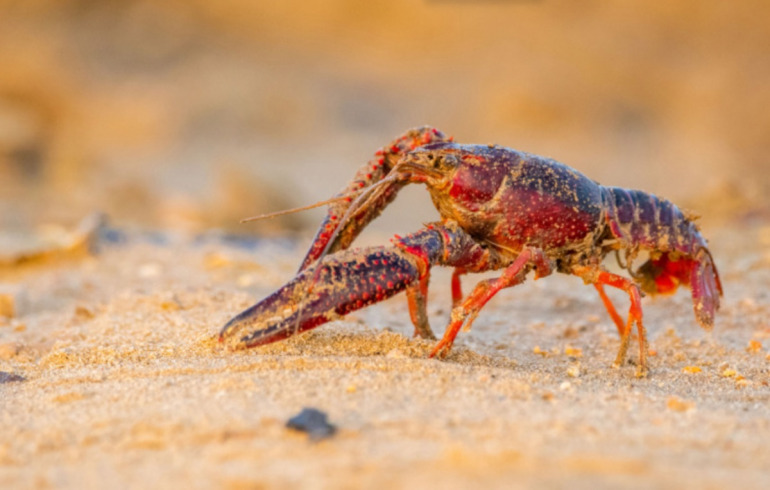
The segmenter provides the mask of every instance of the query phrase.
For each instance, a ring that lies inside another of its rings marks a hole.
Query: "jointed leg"
[[[624,334],[625,328],[625,324],[607,295],[601,283],[593,283],[600,296],[606,309],[616,326],[619,334],[622,338]]]
[[[427,314],[427,300],[429,277],[429,269],[426,269],[421,278],[413,285],[406,289],[409,309],[410,317],[415,328],[414,336],[429,339],[434,339],[436,338],[429,325]]]
[[[452,308],[458,307],[461,302],[463,298],[462,292],[461,281],[460,276],[465,274],[467,271],[462,268],[458,267],[454,269],[451,280],[452,302]]]
[[[414,336],[429,339],[436,339],[429,325],[427,315],[427,291],[429,274],[428,274],[416,285],[406,290],[411,320],[415,326],[415,331]],[[453,271],[451,279],[452,308],[459,306],[463,298],[460,276],[468,272],[461,267],[456,267]]]
[[[621,344],[613,367],[619,367],[624,363],[630,338],[631,327],[636,323],[638,332],[640,350],[638,376],[645,376],[648,370],[646,361],[647,347],[647,341],[642,319],[641,294],[639,286],[631,280],[605,271],[584,267],[574,269],[573,273],[581,277],[586,281],[599,285],[608,285],[625,291],[629,294],[630,304],[628,319],[621,333]]]
[[[406,288],[411,320],[415,328],[415,336],[425,338],[436,339],[429,325],[427,313],[427,297],[431,265],[443,265],[455,267],[459,271],[473,270],[478,272],[498,268],[505,259],[494,250],[481,245],[454,222],[431,223],[425,229],[404,237],[395,236],[393,243],[397,248],[408,255],[418,271],[418,276]]]
[[[542,277],[550,274],[551,268],[542,251],[534,249],[524,249],[512,264],[506,268],[499,278],[481,281],[469,296],[458,306],[453,308],[450,322],[441,341],[437,344],[429,356],[444,357],[450,350],[459,331],[466,322],[468,327],[472,324],[482,307],[501,289],[522,283],[534,262],[538,269],[538,276]]]

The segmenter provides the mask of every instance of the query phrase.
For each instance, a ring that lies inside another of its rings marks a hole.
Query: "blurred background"
[[[336,193],[375,150],[412,126],[431,124],[467,143],[496,143],[555,158],[605,184],[644,189],[696,208],[743,210],[769,193],[770,147],[770,3],[761,0],[736,2],[685,0],[675,2],[394,0],[380,1],[330,0],[281,1],[225,0],[0,0],[0,226],[7,228],[50,222],[73,223],[94,211],[106,212],[117,225],[198,231],[216,228],[244,233],[313,229],[322,210],[260,224],[238,225],[239,218],[321,200]],[[376,225],[386,232],[410,231],[437,215],[420,188],[408,190]]]

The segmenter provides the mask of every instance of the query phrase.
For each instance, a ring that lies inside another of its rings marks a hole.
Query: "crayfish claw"
[[[298,274],[295,278],[268,297],[231,319],[223,328],[219,339],[235,348],[251,347],[270,343],[287,338],[394,295],[409,287],[419,276],[418,268],[407,254],[393,247],[371,247],[364,249],[348,249],[327,257],[319,264]],[[424,334],[432,334],[428,326]]]
[[[311,279],[307,273],[303,273],[263,300],[242,312],[227,322],[220,332],[219,340],[232,348],[246,348],[271,343],[291,336],[301,331],[312,328],[307,320],[303,321],[299,317],[302,313],[298,305],[306,307],[308,302],[313,302],[311,297],[297,302],[297,298],[302,298],[310,285]]]

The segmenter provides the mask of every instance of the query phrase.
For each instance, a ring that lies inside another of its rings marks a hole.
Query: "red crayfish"
[[[251,347],[284,339],[406,290],[410,314],[416,337],[433,338],[425,307],[431,265],[454,266],[451,285],[453,304],[449,326],[429,356],[443,357],[449,352],[460,328],[473,322],[484,305],[501,289],[520,284],[533,269],[537,279],[556,271],[577,276],[595,286],[622,339],[614,365],[619,367],[624,361],[633,324],[637,328],[640,347],[639,374],[645,375],[647,346],[641,306],[642,294],[673,293],[681,283],[691,288],[695,317],[702,327],[711,329],[723,289],[707,243],[692,220],[671,202],[641,191],[602,186],[571,168],[553,160],[494,145],[461,145],[434,128],[424,127],[411,130],[376,153],[375,158],[360,169],[351,183],[329,204],[329,210],[295,278],[274,293],[230,320],[221,331],[220,338],[237,347]],[[442,220],[404,237],[395,236],[390,246],[348,249],[358,234],[393,200],[400,189],[411,182],[425,184]],[[481,281],[469,295],[462,297],[459,277],[465,273],[502,270],[500,277]],[[630,297],[627,321],[623,321],[603,289],[605,285],[624,290]],[[619,265],[630,273],[630,279],[602,268],[603,258],[612,251],[617,255]],[[642,250],[650,259],[634,270],[632,262]]]

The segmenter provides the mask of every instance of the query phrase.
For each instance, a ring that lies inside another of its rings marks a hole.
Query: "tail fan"
[[[703,328],[710,329],[713,327],[715,314],[720,305],[720,298],[723,294],[721,282],[711,254],[707,249],[703,248],[698,254],[695,262],[690,272],[690,282],[694,307],[694,311],[696,318]]]

